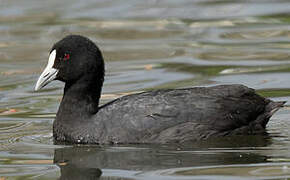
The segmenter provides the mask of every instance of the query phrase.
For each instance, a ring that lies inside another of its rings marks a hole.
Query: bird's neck
[[[70,120],[86,119],[90,116],[94,115],[98,110],[99,98],[100,100],[102,86],[103,84],[103,80],[98,80],[96,81],[94,77],[87,76],[82,78],[75,82],[69,83],[67,82],[65,85],[63,98],[58,111],[56,119],[65,121]]]

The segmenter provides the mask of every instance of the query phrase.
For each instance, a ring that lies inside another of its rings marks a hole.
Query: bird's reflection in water
[[[61,175],[60,179],[63,180],[74,180],[78,179],[93,180],[98,179],[101,177],[102,171],[98,168],[84,168],[77,166],[76,166],[72,164],[66,164],[68,165],[64,165],[60,166],[61,170]]]
[[[239,137],[215,139],[194,143],[180,145],[139,145],[117,146],[97,146],[79,145],[56,149],[54,157],[54,162],[60,167],[61,175],[60,179],[71,179],[69,180],[80,179],[86,180],[95,179],[127,179],[134,179],[134,175],[141,171],[145,172],[150,171],[173,168],[194,167],[216,165],[241,164],[258,163],[267,162],[268,157],[264,155],[261,150],[253,151],[253,149],[261,148],[271,145],[271,138],[263,136],[247,136],[245,137]],[[109,173],[115,170],[118,172],[117,178],[115,173],[113,178]],[[107,169],[107,173],[101,172]],[[128,172],[132,172],[132,174],[128,176]]]

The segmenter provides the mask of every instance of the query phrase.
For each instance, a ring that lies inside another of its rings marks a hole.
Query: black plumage
[[[128,95],[117,99],[102,106],[98,106],[102,86],[104,79],[104,63],[101,52],[93,42],[82,36],[74,35],[70,35],[55,44],[50,52],[56,50],[56,57],[52,68],[56,69],[55,79],[65,82],[64,95],[55,119],[53,126],[53,134],[56,141],[75,143],[105,144],[110,143],[178,143],[205,139],[212,137],[234,135],[263,134],[269,119],[277,109],[283,106],[284,102],[274,102],[257,95],[254,90],[241,85],[224,85],[209,87],[201,87],[182,89],[158,90],[136,94]],[[63,58],[69,54],[69,59]],[[42,85],[37,85],[37,89]]]

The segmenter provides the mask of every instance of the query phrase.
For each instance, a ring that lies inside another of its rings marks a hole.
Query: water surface
[[[290,120],[290,110],[287,106],[273,116],[267,127],[269,136],[256,136],[220,139],[183,145],[146,145],[114,146],[54,145],[52,137],[52,123],[62,95],[63,84],[55,81],[39,92],[33,91],[36,80],[47,61],[49,51],[54,42],[69,34],[81,34],[87,36],[99,45],[104,54],[106,65],[106,75],[101,104],[105,103],[115,98],[129,93],[162,88],[174,88],[223,84],[240,83],[256,89],[261,94],[274,100],[290,100],[290,13],[290,2],[285,0],[265,1],[253,0],[249,1],[199,0],[165,1],[161,0],[141,1],[134,0],[114,1],[46,1],[41,2],[34,0],[19,1],[11,0],[0,0],[0,175],[1,179],[127,179],[267,179],[290,179]]]

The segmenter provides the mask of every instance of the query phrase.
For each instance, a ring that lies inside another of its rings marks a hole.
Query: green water
[[[269,137],[247,137],[235,139],[229,138],[184,145],[141,145],[119,146],[77,146],[54,145],[52,137],[52,123],[62,95],[63,84],[56,82],[50,84],[43,91],[37,92],[32,91],[37,79],[46,64],[50,48],[56,41],[69,34],[82,34],[95,41],[103,52],[106,63],[106,75],[101,104],[127,93],[163,88],[172,88],[240,83],[256,89],[261,94],[274,100],[290,100],[290,2],[285,0],[252,0],[248,1],[238,0],[199,0],[161,1],[157,0],[143,1],[132,0],[116,1],[68,1],[4,0],[0,0],[0,179],[139,179],[262,179],[290,179],[290,110],[287,106],[276,113],[267,126]]]

